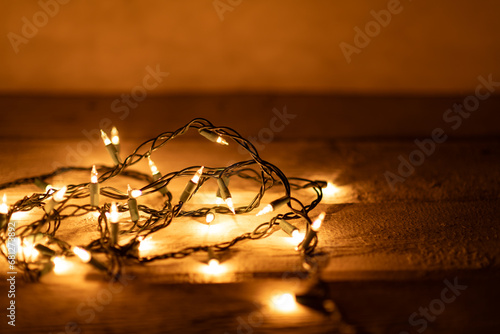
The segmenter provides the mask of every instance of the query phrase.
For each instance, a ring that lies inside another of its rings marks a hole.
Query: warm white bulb
[[[74,246],[73,249],[72,248],[74,254],[78,256],[81,260],[82,262],[87,263],[91,260],[91,255],[89,252],[82,248]]]
[[[324,195],[331,196],[339,192],[339,188],[334,185],[333,183],[329,182],[327,183],[327,187],[322,190]]]
[[[111,141],[105,132],[101,129],[100,132],[101,130],[101,136],[103,141],[106,146],[110,145],[112,143]]]
[[[157,167],[150,157],[148,157],[148,162],[152,175],[155,175],[159,173],[159,171]]]
[[[67,273],[72,269],[73,265],[70,261],[66,260],[64,257],[55,256],[57,257],[52,258],[52,262],[54,263],[54,267],[53,270],[56,275],[61,275]]]
[[[213,269],[217,268],[220,265],[219,260],[215,259],[210,259],[208,263],[208,266]]]
[[[98,175],[95,165],[93,165],[91,172],[91,183],[98,183]]]
[[[136,198],[140,197],[142,195],[142,191],[138,189],[135,189],[130,192],[131,197]]]
[[[272,297],[271,302],[272,305],[274,309],[280,312],[286,313],[291,312],[295,310],[297,306],[297,304],[295,296],[290,293],[284,293],[282,294],[276,295]]]
[[[113,223],[117,223],[119,220],[118,214],[118,210],[117,206],[115,202],[113,202],[111,206],[110,213],[110,222]]]
[[[60,202],[64,200],[64,197],[67,190],[67,187],[65,186],[63,187],[54,193],[53,198],[54,201],[56,202]]]
[[[322,212],[313,223],[311,227],[313,230],[317,232],[321,226],[322,223],[325,217],[325,212]]]
[[[208,212],[205,217],[207,223],[212,223],[210,222],[214,221],[215,217],[215,214],[212,212]]]
[[[232,199],[233,198],[229,197],[227,198],[226,198],[225,202],[226,204],[233,214],[235,214],[235,211],[234,206],[232,200]]]
[[[119,135],[118,131],[116,127],[113,127],[111,130],[111,140],[114,146],[115,145],[119,145],[120,143]]]
[[[191,181],[192,182],[196,184],[198,183],[200,178],[203,173],[204,166],[202,166],[195,174],[192,178]]]
[[[267,205],[267,206],[262,209],[262,210],[258,212],[256,216],[260,216],[271,212],[274,210],[272,205],[270,204]]]
[[[224,145],[228,145],[228,143],[225,139],[220,136],[218,136],[216,140],[217,143]]]
[[[215,204],[219,206],[223,204],[224,204],[224,200],[220,197],[217,196],[215,200]]]
[[[299,231],[301,230],[296,229],[292,231],[292,236],[291,234],[292,239],[295,244],[299,244],[304,238],[304,235]]]
[[[8,214],[9,208],[9,206],[7,204],[7,198],[6,194],[4,194],[2,199],[2,203],[0,205],[0,214]]]

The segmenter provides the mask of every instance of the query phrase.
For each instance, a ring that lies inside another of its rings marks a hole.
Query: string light
[[[288,196],[284,196],[275,200],[270,203],[260,211],[258,212],[256,216],[258,216],[266,214],[272,212],[281,207],[289,202],[289,198]]]
[[[201,166],[187,184],[180,198],[180,202],[183,203],[187,202],[190,198],[195,190],[199,182],[200,178],[203,173],[204,166]]]
[[[217,181],[218,184],[221,197],[224,201],[233,214],[236,214],[235,211],[232,200],[232,198],[231,194],[224,181],[222,178],[218,178]]]
[[[113,161],[116,165],[119,165],[120,163],[119,153],[116,147],[109,138],[105,132],[101,129],[101,136],[107,150]]]
[[[91,183],[89,184],[90,198],[90,202],[91,206],[96,207],[100,206],[99,205],[99,194],[98,173],[95,166],[95,165],[93,165],[91,172]]]
[[[0,228],[2,227],[7,223],[8,219],[9,206],[7,204],[7,197],[5,193],[2,198],[2,202],[0,205]]]
[[[67,189],[66,185],[64,187],[56,191],[50,198],[44,207],[45,211],[48,215],[51,214],[55,206],[56,205],[64,200]]]
[[[119,228],[119,219],[117,206],[115,202],[114,201],[111,205],[110,212],[110,225],[109,223],[110,229],[110,243],[112,246],[117,244],[118,240]]]
[[[210,131],[206,129],[199,129],[199,133],[206,138],[211,141],[222,145],[228,145],[228,143],[226,140],[216,133],[212,131]]]
[[[321,202],[321,188],[326,187],[326,182],[287,177],[276,165],[261,159],[255,147],[246,139],[240,136],[236,131],[226,127],[214,127],[208,120],[197,118],[175,131],[165,132],[141,144],[121,163],[113,142],[101,131],[103,141],[115,162],[115,166],[103,166],[99,168],[99,176],[95,167],[60,167],[51,173],[0,184],[0,190],[34,183],[47,189],[45,194],[35,193],[23,197],[5,210],[8,216],[23,213],[30,215],[32,209],[43,208],[48,213],[17,229],[19,241],[24,240],[16,267],[35,280],[46,271],[49,257],[54,265],[54,272],[62,272],[60,264],[71,251],[83,261],[116,276],[127,262],[122,259],[137,259],[141,264],[168,258],[182,258],[197,252],[210,250],[208,262],[202,266],[210,274],[222,273],[228,265],[221,264],[214,253],[227,251],[246,240],[255,240],[274,234],[274,225],[278,218],[289,217],[310,222],[309,213]],[[173,251],[163,252],[156,250],[155,254],[141,256],[140,252],[153,248],[151,235],[170,226],[173,220],[182,217],[204,218],[209,225],[214,219],[216,213],[237,215],[252,212],[256,209],[266,192],[276,185],[281,185],[287,194],[271,202],[260,214],[274,211],[290,202],[294,190],[293,199],[302,210],[291,208],[268,221],[274,223],[264,223],[229,240],[219,240],[213,245],[196,245]],[[214,142],[224,145],[223,136],[231,138],[248,152],[251,159],[234,163],[227,167],[187,167],[178,171],[170,171],[165,179],[151,160],[151,155],[173,139],[186,133],[190,128],[194,128]],[[95,215],[100,236],[81,247],[73,247],[58,234],[62,221],[75,217],[81,217],[87,214]],[[169,195],[159,209],[145,205],[140,206],[142,212],[146,213],[143,224],[134,224],[126,230],[120,231],[119,217],[117,201],[128,199],[128,209],[137,207],[136,215],[131,211],[131,220],[139,221],[139,206],[134,205],[137,197],[164,191]],[[210,177],[218,182],[218,193],[229,209],[218,207],[191,208],[188,212],[182,207]],[[249,203],[235,209],[228,188],[229,176],[251,181],[260,185],[260,189]],[[56,192],[44,181],[61,174],[81,171],[90,172],[90,183],[69,184]],[[140,189],[127,189],[128,196],[124,196],[125,192],[112,186],[96,190],[90,189],[116,177],[132,178],[137,182],[146,182]],[[176,205],[172,201],[172,195],[166,190],[169,182],[192,174]],[[151,182],[151,176],[129,168],[143,159],[147,159],[155,182],[161,179],[157,184]],[[318,242],[315,234],[299,245],[310,255]],[[294,193],[311,191],[317,195],[315,199],[305,205]],[[0,244],[6,245],[8,237],[5,232],[0,231]],[[308,232],[315,233],[320,225],[315,222],[308,226]],[[292,238],[298,238],[300,232],[293,227],[290,231]],[[100,254],[104,262],[97,261],[91,254]],[[79,200],[88,198],[92,205],[81,204]],[[9,257],[5,247],[0,247],[1,255]],[[57,215],[49,215],[58,203]],[[43,240],[34,241],[36,235],[43,235]],[[118,246],[118,240],[121,235],[125,236]],[[44,234],[37,233],[43,225]],[[96,193],[101,197],[97,201],[94,197]],[[104,197],[108,201],[100,205]]]
[[[148,158],[147,156],[149,166],[151,171],[152,177],[153,175],[153,180],[156,181],[162,177],[162,175],[159,171],[157,167],[149,155]],[[162,195],[167,195],[168,191],[168,190],[166,186],[164,186],[158,189]]]

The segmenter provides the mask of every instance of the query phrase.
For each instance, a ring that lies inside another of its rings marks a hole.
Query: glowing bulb
[[[220,264],[219,260],[215,259],[210,259],[208,263],[208,265],[212,270],[216,270]]]
[[[327,183],[327,187],[322,190],[325,195],[330,196],[331,196],[339,192],[339,188],[334,185],[333,183],[329,182]]]
[[[93,165],[91,172],[91,183],[98,183],[98,175],[95,165]]]
[[[67,190],[67,187],[65,186],[63,187],[57,191],[56,191],[52,197],[55,202],[59,202],[63,201],[65,197],[64,197]]]
[[[227,141],[215,132],[210,130],[204,129],[199,129],[199,133],[206,138],[211,141],[220,144],[224,145],[228,145]]]
[[[293,243],[298,244],[304,239],[304,234],[301,233],[300,230],[297,229],[292,231],[292,235],[291,235]]]
[[[225,202],[226,204],[233,214],[235,214],[235,211],[234,206],[232,200],[232,199],[233,198],[229,197],[227,198],[226,198]]]
[[[258,212],[256,216],[260,216],[271,212],[274,210],[272,205],[270,204],[269,204],[263,208],[263,209]]]
[[[215,202],[215,204],[219,206],[223,204],[224,204],[224,200],[220,197],[217,196]]]
[[[322,212],[312,224],[311,227],[313,231],[317,232],[321,226],[322,223],[325,217],[325,212]]]
[[[273,201],[261,210],[256,216],[258,216],[266,214],[275,210],[289,202],[289,198],[288,196],[284,196]]]
[[[113,126],[111,130],[111,141],[114,146],[115,144],[115,146],[120,144],[119,133],[116,127]]]
[[[45,192],[47,192],[51,190],[52,188],[53,190],[53,186],[51,184],[47,184],[45,188]]]
[[[192,182],[196,184],[198,184],[198,183],[203,172],[204,166],[201,166],[200,168],[195,174],[192,178],[191,181]]]
[[[101,130],[101,137],[105,145],[107,146],[113,143],[111,141],[105,132],[101,129],[100,132]]]
[[[274,309],[280,312],[286,313],[294,311],[297,307],[297,304],[295,296],[290,293],[285,293],[277,295],[276,295],[272,297],[271,301],[271,305],[272,305]]]
[[[159,174],[159,171],[157,167],[150,157],[148,155],[148,162],[152,175],[154,175]]]
[[[110,213],[110,222],[113,223],[117,223],[119,220],[118,214],[118,210],[117,206],[115,202],[113,202],[111,206]]]
[[[142,195],[142,191],[139,189],[134,189],[129,192],[131,197],[133,198],[137,198],[141,196]]]
[[[4,194],[2,199],[2,203],[0,205],[0,214],[4,214],[4,215],[8,214],[9,208],[9,206],[7,204],[7,198],[6,194]]]
[[[216,140],[217,143],[224,145],[228,145],[228,142],[220,136],[218,136]]]
[[[91,260],[91,254],[86,250],[82,248],[75,246],[72,250],[74,254],[78,256],[82,262],[87,263]]]
[[[139,236],[138,238],[139,242],[139,246],[138,248],[140,252],[144,252],[152,250],[154,247],[152,239],[152,237],[150,237],[144,238],[143,236]]]
[[[52,258],[52,262],[54,263],[54,267],[53,270],[56,275],[62,275],[69,272],[72,268],[73,266],[74,265],[63,257],[62,257],[57,256]]]
[[[206,215],[205,218],[207,223],[212,223],[210,222],[214,221],[215,217],[215,213],[213,211],[209,211]]]

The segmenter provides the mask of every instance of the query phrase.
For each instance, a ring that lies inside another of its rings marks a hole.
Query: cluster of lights
[[[113,128],[111,132],[111,140],[102,129],[101,134],[105,146],[115,164],[114,168],[98,167],[104,171],[100,179],[97,167],[93,165],[90,172],[90,182],[77,186],[73,185],[65,186],[57,190],[40,178],[35,178],[35,183],[47,192],[41,197],[41,205],[46,212],[45,221],[61,219],[60,213],[64,210],[65,204],[73,198],[89,197],[91,210],[99,213],[99,227],[102,219],[106,224],[101,236],[108,239],[108,246],[120,253],[133,249],[137,252],[135,256],[139,261],[150,261],[155,259],[168,258],[168,256],[142,257],[141,253],[150,251],[153,247],[152,238],[143,227],[137,230],[138,235],[123,246],[119,239],[126,231],[120,231],[120,211],[129,210],[130,220],[136,227],[141,218],[140,212],[144,209],[138,205],[138,199],[145,194],[157,191],[164,195],[168,194],[167,185],[170,178],[164,178],[150,156],[157,147],[153,147],[141,157],[147,160],[154,184],[140,189],[133,189],[129,184],[125,197],[121,194],[110,194],[106,188],[101,188],[99,184],[123,171],[130,165],[140,160],[134,161],[129,157],[122,161],[120,157],[120,141],[117,129]],[[228,186],[231,173],[226,173],[224,169],[209,169],[202,166],[192,168],[188,175],[192,175],[179,197],[178,204],[172,207],[168,215],[151,215],[149,219],[172,219],[181,213],[182,208],[203,184],[202,179],[215,178],[218,186],[215,207],[203,211],[206,223],[211,224],[219,212],[225,213],[229,211],[234,215],[251,211],[255,207],[234,207],[232,196]],[[85,247],[74,246],[69,248],[62,243],[58,244],[61,251],[57,252],[40,242],[31,244],[27,243],[23,246],[24,262],[34,262],[40,254],[50,259],[54,272],[61,273],[71,267],[67,257],[75,255],[84,263],[88,263],[101,270],[108,271],[107,265],[92,256],[92,250],[102,246],[102,242],[94,242]],[[308,224],[305,237],[296,226],[287,221],[303,217],[310,222],[307,213],[322,199],[320,194],[317,202],[309,207],[308,211],[293,210],[294,216],[278,215],[269,220],[266,232],[258,232],[259,237],[264,235],[277,225],[286,233],[301,252],[311,252],[316,244],[310,245],[317,237],[317,233],[325,216],[323,212],[312,224]],[[223,145],[230,145],[222,135],[230,136],[238,143],[245,142],[246,147],[254,147],[242,138],[215,128],[206,120],[196,119],[186,126],[185,130],[194,123],[199,124],[199,134],[211,141]],[[222,249],[212,245],[195,249],[204,249],[207,253],[207,273],[216,274],[223,272],[217,252]],[[258,217],[275,211],[287,205],[292,209],[289,190],[286,195],[274,200],[257,213]],[[9,221],[9,208],[5,194],[0,207],[0,228]],[[288,183],[287,179],[275,165],[271,168],[262,169],[262,173],[269,170],[275,171],[283,184]],[[101,205],[101,196],[127,200],[126,205],[115,201]],[[323,181],[310,181],[308,185],[303,187],[328,188],[327,184],[318,186]],[[257,153],[252,151],[252,155],[257,165],[271,164],[260,159]],[[261,179],[263,190],[259,193],[262,198],[267,182]],[[248,166],[248,162],[244,161],[241,166]],[[185,252],[195,252],[192,247]],[[255,238],[256,229],[251,235]],[[186,131],[178,131],[174,133],[182,133]],[[259,201],[254,201],[256,207]],[[117,170],[121,171],[113,174]]]

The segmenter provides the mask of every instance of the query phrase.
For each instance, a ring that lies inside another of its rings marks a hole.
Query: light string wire
[[[40,219],[16,228],[16,236],[22,242],[41,234],[44,239],[44,246],[57,246],[55,253],[59,256],[73,256],[72,245],[55,236],[63,221],[69,218],[82,217],[92,212],[98,212],[97,227],[100,237],[81,247],[93,255],[100,254],[106,264],[107,273],[114,277],[120,274],[122,266],[127,263],[145,263],[168,258],[183,258],[199,251],[208,252],[209,248],[222,252],[245,240],[253,240],[269,237],[274,231],[279,219],[290,220],[304,219],[309,233],[312,222],[308,214],[322,201],[322,188],[326,187],[326,181],[316,181],[303,178],[288,178],[277,166],[260,158],[255,146],[236,131],[228,127],[216,127],[206,119],[196,118],[174,132],[165,132],[140,144],[134,151],[121,162],[113,167],[100,165],[97,168],[100,173],[97,183],[102,184],[109,180],[119,176],[146,182],[145,186],[141,188],[142,196],[158,192],[174,179],[193,176],[200,166],[193,166],[163,175],[155,181],[152,176],[128,168],[149,157],[172,140],[184,134],[191,128],[208,131],[222,137],[230,139],[245,149],[252,159],[238,162],[226,167],[205,167],[193,195],[210,179],[238,177],[245,180],[250,180],[260,184],[259,190],[248,205],[235,208],[235,214],[249,213],[259,206],[264,193],[275,186],[281,186],[288,200],[287,205],[290,211],[276,215],[268,221],[257,226],[254,230],[242,234],[230,240],[208,245],[186,247],[177,251],[143,257],[139,255],[138,248],[140,240],[168,227],[176,217],[204,217],[210,211],[220,214],[232,214],[228,207],[222,206],[205,207],[184,212],[182,202],[174,204],[172,195],[169,191],[161,209],[155,209],[142,204],[138,205],[139,211],[148,216],[141,215],[141,220],[132,223],[130,227],[119,231],[120,236],[129,236],[131,240],[122,245],[110,244],[110,232],[107,214],[112,204],[108,202],[98,207],[94,207],[89,204],[78,205],[71,202],[75,199],[82,199],[90,197],[89,183],[73,184],[67,185],[66,197],[55,206],[52,212],[44,214]],[[56,192],[53,188],[43,193],[35,193],[20,200],[10,206],[7,216],[8,222],[15,212],[28,212],[36,208],[44,208],[48,199]],[[44,273],[51,270],[53,265],[48,256],[41,256],[37,261],[17,258],[16,265],[29,280],[36,280]],[[89,167],[68,167],[59,167],[54,172],[33,177],[17,179],[0,185],[0,189],[6,189],[33,183],[37,179],[44,181],[55,176],[76,171],[91,171]],[[124,201],[130,198],[127,193],[115,188],[102,186],[99,192],[104,197],[118,201]],[[310,203],[305,205],[298,199],[291,196],[292,190],[312,189],[317,197]],[[7,244],[8,236],[6,223],[0,230],[0,253],[8,260]],[[315,234],[312,243],[302,250],[303,255],[312,255],[319,240]],[[118,212],[124,212],[129,210],[128,204],[118,203]]]

